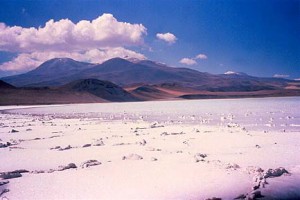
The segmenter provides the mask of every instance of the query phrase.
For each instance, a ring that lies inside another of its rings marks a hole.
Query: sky
[[[268,77],[280,77],[294,79],[300,78],[300,0],[294,0],[135,0],[92,0],[0,0],[0,77],[27,72],[37,67],[43,62],[55,57],[69,57],[79,61],[99,63],[114,57],[129,57],[141,59],[147,59],[163,63],[173,67],[186,67],[215,74],[222,74],[228,71],[243,72],[253,76]]]

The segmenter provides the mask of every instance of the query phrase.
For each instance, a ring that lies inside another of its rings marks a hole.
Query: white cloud
[[[273,77],[278,78],[288,78],[289,76],[290,75],[280,74],[274,74]]]
[[[56,22],[52,19],[47,22],[44,27],[34,28],[35,27],[26,28],[15,26],[10,27],[5,25],[4,23],[0,23],[0,50],[14,52],[26,52],[26,53],[38,51],[79,51],[92,49],[125,46],[134,46],[143,44],[143,38],[146,33],[146,28],[141,24],[132,24],[124,22],[120,22],[110,14],[104,14],[91,21],[82,20],[77,23],[73,23],[70,19],[62,19]]]
[[[128,46],[136,46],[143,45],[143,41],[144,37],[147,33],[146,28],[141,24],[133,24],[125,22],[120,22],[110,14],[104,14],[91,21],[86,20],[82,20],[77,23],[73,23],[70,19],[62,19],[58,21],[50,20],[42,27],[36,28],[32,27],[28,28],[24,28],[19,26],[8,26],[0,22],[0,51],[15,52],[19,54],[10,61],[0,64],[0,70],[7,72],[24,72],[33,69],[42,63],[50,59],[60,57],[68,57],[75,60],[96,63],[101,63],[106,60],[115,57],[129,57],[141,59],[145,59],[145,56],[141,54],[126,48]]]
[[[196,59],[200,59],[203,60],[208,58],[207,55],[203,54],[198,54],[196,57]]]
[[[171,33],[167,32],[169,33],[157,33],[156,36],[157,38],[166,42],[170,44],[171,44],[175,43],[177,39],[175,35]]]
[[[44,62],[50,59],[55,58],[67,57],[75,60],[80,61],[95,63],[101,63],[107,60],[116,57],[126,58],[125,57],[141,59],[146,59],[146,57],[139,53],[126,49],[122,47],[115,47],[117,48],[98,49],[94,49],[83,52],[70,52],[60,51],[44,52],[22,53],[12,60],[8,62],[2,63],[0,66],[0,70],[5,71],[17,71],[22,72],[31,70],[35,68]]]
[[[183,64],[190,65],[194,65],[198,63],[193,59],[188,58],[184,58],[179,61],[179,62]]]
[[[196,62],[197,59],[203,60],[209,58],[204,54],[198,54],[196,57],[192,58],[184,58],[179,61],[180,63],[188,65],[193,65],[197,64],[197,60]]]
[[[300,78],[297,78],[293,80],[300,81]]]
[[[238,75],[239,73],[232,71],[228,71],[223,74],[227,75]]]

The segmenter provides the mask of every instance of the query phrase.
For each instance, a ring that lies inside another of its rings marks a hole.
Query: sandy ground
[[[277,131],[250,131],[234,123],[227,122],[221,125],[210,126],[203,123],[196,124],[161,122],[151,122],[140,119],[113,119],[109,120],[98,117],[73,117],[46,115],[30,115],[1,113],[0,118],[0,177],[0,199],[140,199],[189,199],[194,200],[219,198],[224,199],[257,199],[262,195],[266,199],[300,199],[300,130],[291,132]]]

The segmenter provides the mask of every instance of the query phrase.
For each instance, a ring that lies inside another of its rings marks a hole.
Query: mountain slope
[[[78,92],[83,93],[81,92],[89,93],[106,100],[115,102],[134,101],[138,101],[139,99],[135,97],[120,87],[112,83],[107,81],[103,81],[95,79],[83,79],[85,80],[80,80],[72,82],[59,88],[60,90],[65,91],[71,91]]]
[[[55,58],[45,62],[35,69],[31,71],[24,74],[23,74],[12,76],[1,78],[5,81],[16,86],[48,86],[60,84],[54,81],[56,79],[64,79],[68,80],[68,77],[72,75],[80,72],[83,70],[90,68],[94,66],[94,64],[87,63],[81,62],[76,61],[69,58]],[[48,82],[48,85],[38,84],[42,82]]]
[[[1,80],[0,81],[0,89],[15,89],[15,87],[14,86],[7,83]]]

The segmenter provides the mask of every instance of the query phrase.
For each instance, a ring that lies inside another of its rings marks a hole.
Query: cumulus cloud
[[[26,28],[18,26],[8,26],[4,23],[0,23],[0,51],[19,53],[15,58],[7,62],[0,64],[0,71],[23,72],[33,69],[42,63],[50,59],[60,57],[68,57],[75,60],[96,63],[101,63],[106,60],[115,57],[128,57],[142,59],[146,58],[144,55],[128,49],[126,47],[143,45],[143,41],[144,37],[147,33],[147,29],[141,24],[133,24],[119,21],[111,14],[104,14],[91,21],[83,20],[75,23],[68,19],[62,19],[58,21],[50,20],[43,26],[38,28],[32,27]]]
[[[175,35],[171,33],[167,32],[169,33],[157,33],[156,36],[157,38],[166,42],[170,44],[171,44],[175,43],[177,39]]]
[[[132,24],[124,22],[120,22],[111,14],[104,14],[91,21],[86,20],[82,20],[77,23],[73,23],[70,19],[62,19],[56,22],[52,19],[47,22],[44,27],[34,28],[35,27],[25,28],[18,26],[8,26],[3,23],[0,23],[0,51],[21,52],[50,51],[78,51],[99,48],[103,48],[125,46],[134,46],[143,44],[143,36],[147,33],[145,27],[141,24]]]
[[[209,58],[204,54],[198,54],[196,57],[196,59],[200,59],[203,60]]]
[[[290,75],[282,74],[274,74],[273,77],[278,78],[288,78],[289,76]]]
[[[203,60],[209,58],[204,54],[199,54],[193,58],[184,58],[179,61],[180,63],[188,65],[193,65],[197,64],[197,60],[196,62],[197,59]]]
[[[179,62],[183,64],[190,65],[194,65],[198,63],[193,59],[187,58],[186,58],[182,58]]]
[[[132,58],[142,59],[146,59],[146,57],[139,53],[126,49],[122,47],[115,47],[117,48],[98,49],[94,49],[82,52],[76,52],[54,51],[49,51],[26,53],[22,53],[12,60],[4,63],[0,65],[0,70],[5,71],[21,71],[19,72],[31,70],[35,68],[44,62],[50,59],[54,58],[58,58],[67,57],[79,61],[95,63],[101,63],[109,59],[116,57],[127,58],[127,57]]]

